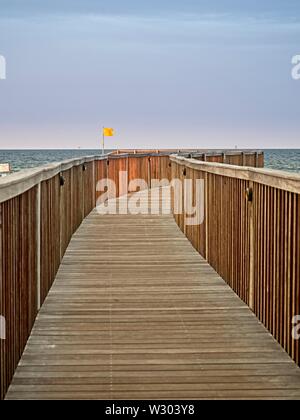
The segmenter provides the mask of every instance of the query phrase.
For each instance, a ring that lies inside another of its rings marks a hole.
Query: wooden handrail
[[[239,179],[242,180],[254,182],[294,193],[300,193],[300,175],[295,173],[270,169],[264,169],[248,167],[244,167],[235,165],[230,165],[218,163],[203,162],[195,159],[190,159],[177,155],[171,155],[170,160],[182,166],[192,169],[197,170],[216,175]]]
[[[0,204],[22,194],[42,182],[49,180],[57,175],[70,169],[84,164],[106,159],[108,155],[105,156],[92,156],[67,160],[57,163],[53,163],[30,169],[25,169],[15,173],[13,173],[6,177],[0,178]]]

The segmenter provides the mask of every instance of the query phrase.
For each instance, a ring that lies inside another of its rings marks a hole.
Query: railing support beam
[[[37,311],[39,311],[41,306],[41,184],[40,182],[37,186],[36,199],[36,222],[37,226],[36,233],[36,260],[37,280]]]

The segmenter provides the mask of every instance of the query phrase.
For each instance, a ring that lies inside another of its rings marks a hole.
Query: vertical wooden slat
[[[256,197],[253,195],[252,201],[248,201],[249,221],[249,253],[250,251],[249,260],[249,307],[254,311],[255,306],[254,305],[255,297],[254,299],[255,293],[255,244],[254,225],[254,221],[253,198],[255,201]],[[254,185],[250,181],[249,186],[250,191],[254,194]]]

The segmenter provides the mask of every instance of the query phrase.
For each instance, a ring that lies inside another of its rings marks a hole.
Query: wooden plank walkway
[[[178,228],[171,216],[115,215],[100,216],[94,211],[85,221],[72,239],[54,284],[41,310],[7,396],[7,399],[235,399],[300,399],[300,370],[275,341],[247,307],[199,255]]]

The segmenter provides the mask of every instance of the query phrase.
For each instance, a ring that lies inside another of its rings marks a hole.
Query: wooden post
[[[148,189],[151,189],[152,187],[151,171],[151,167],[152,163],[151,157],[149,157],[148,160]]]
[[[243,152],[241,152],[242,158],[242,165],[243,167],[247,165],[244,164],[246,164],[245,153]]]
[[[255,257],[254,259],[255,253],[254,230],[254,225],[253,202],[254,199],[253,194],[253,189],[254,185],[253,182],[249,182],[248,206],[249,216],[249,233],[250,237],[249,240],[250,254],[249,259],[250,257],[249,268],[249,305],[250,309],[254,311],[254,307],[255,301],[254,297],[255,289],[255,274],[254,269]]]
[[[81,168],[81,196],[82,194],[81,201],[81,207],[82,205],[81,212],[81,221],[82,219],[82,222],[85,217],[85,180],[86,170],[86,166],[84,163]]]
[[[210,257],[209,254],[209,234],[208,229],[209,231],[208,214],[208,208],[209,204],[208,199],[209,199],[208,177],[209,175],[206,171],[205,174],[205,257],[208,262]]]
[[[59,195],[60,213],[60,255],[60,261],[62,260],[63,254],[63,222],[64,224],[63,209],[64,191],[64,187],[62,184],[62,173],[60,173],[60,182]]]
[[[36,236],[36,260],[37,280],[37,309],[39,312],[41,305],[41,184],[40,182],[37,186],[36,205],[36,221],[37,225]]]
[[[96,170],[98,162],[99,161],[94,160],[92,164],[93,166],[93,182],[92,180],[93,186],[93,190],[92,195],[93,193],[93,198],[94,208],[96,205],[96,182],[97,184],[96,178],[97,178],[96,174]]]

